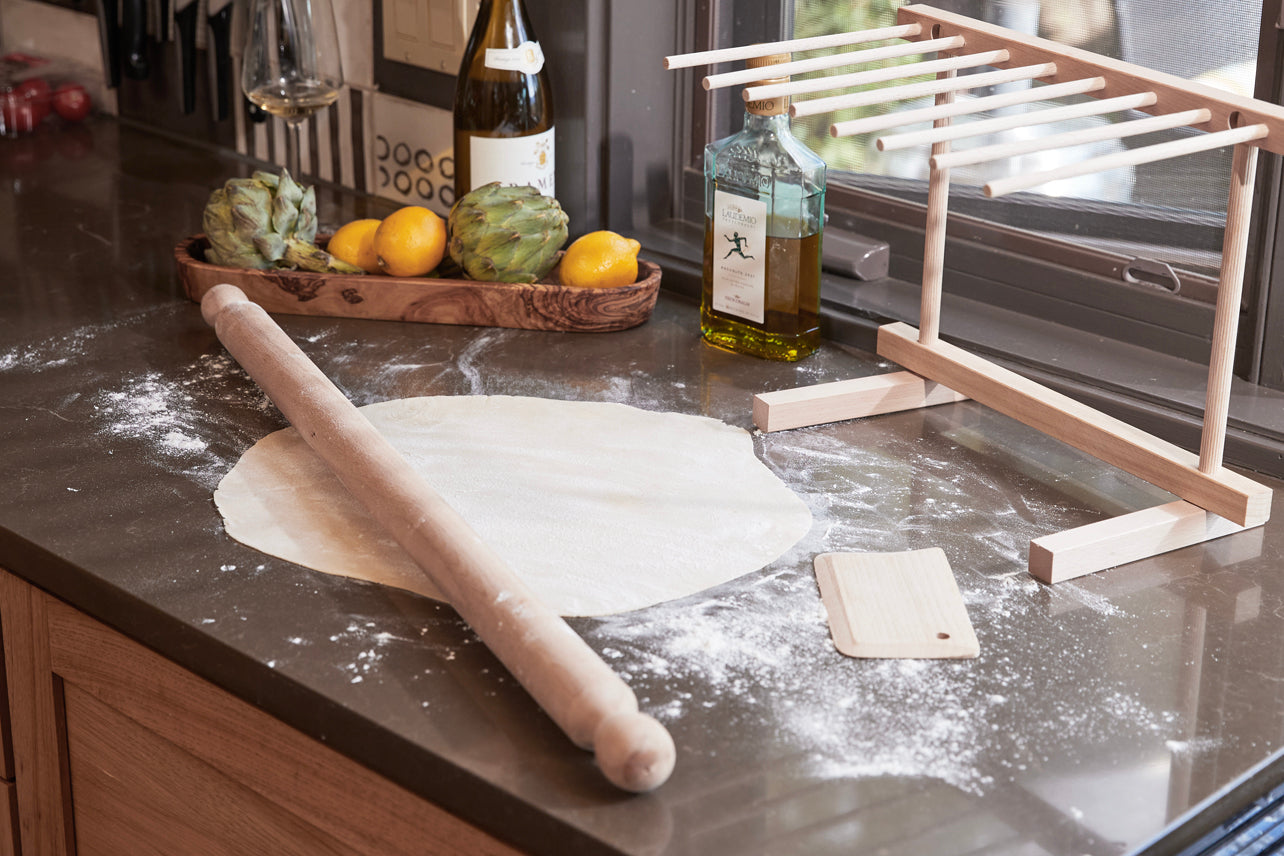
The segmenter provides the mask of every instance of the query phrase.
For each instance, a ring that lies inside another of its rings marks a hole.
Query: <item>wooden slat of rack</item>
[[[1040,172],[1032,172],[997,178],[985,184],[982,189],[987,197],[999,197],[1056,180],[1105,171],[1123,166],[1140,165],[1231,145],[1243,144],[1262,139],[1270,131],[1266,125],[1256,124],[1176,139],[1141,147],[1128,148]]]
[[[762,393],[754,396],[752,410],[754,424],[761,432],[773,432],[962,401],[967,397],[946,387],[907,371],[896,371],[883,374]]]
[[[1117,98],[1092,100],[1057,107],[1037,108],[1012,115],[1002,115],[986,119],[978,119],[956,126],[901,132],[878,138],[876,142],[879,151],[892,151],[925,144],[933,144],[941,141],[995,134],[1012,129],[1045,125],[1070,119],[1092,117],[1146,107],[1154,103],[1154,93],[1138,93]]]
[[[773,77],[784,77],[817,71],[878,62],[920,54],[961,47],[964,43],[962,36],[948,39],[932,40],[920,42],[900,43],[886,47],[861,49],[823,57],[790,61],[774,64],[769,68]],[[759,67],[708,75],[703,78],[702,84],[704,89],[711,90],[742,84],[751,84],[764,79],[763,69]],[[822,84],[831,81],[840,81],[841,77],[827,75],[814,82]],[[765,100],[775,95],[752,94],[743,100]],[[823,88],[836,88],[844,84],[836,82]]]
[[[746,87],[742,92],[743,101],[765,100],[784,95],[793,96],[831,90],[850,88],[906,79],[950,69],[976,68],[1006,61],[1007,51],[992,51],[979,54],[968,54],[950,57],[875,68],[863,71],[808,80]]]
[[[756,44],[718,49],[668,56],[663,60],[664,68],[672,70],[682,68],[760,57],[783,52],[801,52],[810,50],[839,47],[892,39],[903,39],[918,35],[920,31],[919,25],[900,25],[889,27]]]
[[[1051,77],[1057,71],[1055,63],[1047,62],[1033,65],[1008,68],[968,75],[963,78],[944,80],[940,79],[918,83],[913,83],[834,96],[829,96],[794,102],[790,108],[790,116],[796,117],[923,97],[947,91],[964,91],[1013,82]]]
[[[1097,77],[1051,85],[1031,87],[1027,89],[974,98],[940,107],[932,106],[837,122],[830,129],[831,136],[838,137],[868,133],[926,122],[932,122],[938,119],[983,112],[1097,91],[1104,87],[1104,78]]]
[[[1284,154],[1284,108],[1240,96],[1187,80],[1043,39],[1016,33],[1007,29],[927,6],[915,4],[898,9],[898,22],[902,24],[921,23],[920,36],[910,38],[964,36],[968,53],[1007,48],[1012,56],[1007,66],[1022,66],[1045,62],[1056,62],[1056,72],[1044,82],[1053,83],[1100,75],[1106,77],[1106,85],[1099,95],[1104,98],[1153,90],[1158,96],[1155,106],[1144,108],[1147,113],[1171,113],[1204,107],[1212,111],[1211,129],[1225,129],[1235,125],[1264,124],[1269,127],[1269,135],[1253,144],[1276,154]],[[1238,120],[1231,119],[1238,112]]]
[[[1242,526],[1182,500],[1172,502],[1115,517],[1034,539],[1030,543],[1028,566],[1030,574],[1044,582],[1053,584],[1119,565],[1200,543],[1264,524],[1270,514],[1264,509]]]
[[[931,379],[1072,446],[1131,473],[1198,506],[1241,525],[1269,513],[1270,489],[1224,468],[1210,474],[1197,470],[1198,456],[941,340],[927,345],[918,343],[918,331],[904,323],[882,325],[878,335],[877,353],[915,373]]]
[[[931,157],[930,164],[932,168],[949,168],[1011,158],[1024,154],[1109,140],[1117,140],[1144,134],[1207,122],[1210,113],[1206,108],[1176,114],[1152,116],[1134,120],[1095,126],[1046,136],[978,147]]]

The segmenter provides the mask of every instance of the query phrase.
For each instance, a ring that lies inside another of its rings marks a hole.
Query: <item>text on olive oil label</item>
[[[713,310],[761,324],[765,317],[765,268],[767,241],[767,205],[763,201],[738,196],[722,191],[715,191],[712,221],[713,235],[712,304]]]

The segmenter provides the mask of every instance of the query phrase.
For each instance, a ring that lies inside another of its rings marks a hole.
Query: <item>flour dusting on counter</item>
[[[171,465],[212,488],[230,465],[212,446],[213,442],[241,438],[246,427],[234,418],[213,416],[231,405],[241,413],[247,409],[259,416],[275,412],[270,402],[256,386],[243,384],[244,373],[230,356],[224,353],[202,355],[194,364],[180,368],[176,376],[153,371],[130,377],[122,388],[101,390],[92,404],[102,421],[101,432],[110,438],[148,442]]]
[[[972,593],[971,614],[983,647],[980,660],[861,660],[842,657],[833,647],[812,578],[791,570],[769,576],[748,587],[727,586],[715,597],[692,599],[606,620],[588,634],[590,641],[602,642],[604,658],[640,691],[643,706],[668,723],[704,712],[733,726],[748,744],[760,739],[765,753],[806,755],[812,773],[829,779],[886,776],[938,779],[969,793],[982,794],[996,783],[1034,766],[1076,738],[1162,732],[1172,722],[1170,714],[1154,712],[1123,688],[1093,675],[1094,665],[1073,654],[1031,674],[1022,671],[1029,653],[1016,654],[1013,646],[1030,646],[995,622],[1017,611],[1039,612],[1036,600],[1011,581],[962,580]],[[1050,686],[1046,710],[1014,710],[1009,700],[1013,689],[1033,682]],[[1061,669],[1080,678],[1061,686],[1054,673]],[[1005,759],[998,768],[983,766],[982,757]],[[1021,729],[1004,724],[1021,719]]]
[[[468,394],[479,395],[488,393],[488,385],[485,377],[478,364],[485,352],[508,335],[508,331],[502,328],[495,328],[477,336],[459,355],[456,362],[459,372],[466,378]]]
[[[171,304],[122,315],[110,323],[91,324],[80,327],[63,334],[49,337],[34,344],[26,344],[0,350],[0,371],[23,371],[38,372],[69,365],[92,353],[99,343],[107,341],[136,325],[146,323],[158,315],[172,314],[175,307]]]
[[[1127,740],[1138,735],[1161,736],[1174,726],[1175,713],[1154,709],[1129,686],[1103,677],[1089,638],[1104,616],[1125,614],[1106,599],[1075,587],[1048,588],[1029,577],[1024,568],[1025,545],[1067,513],[1026,498],[1020,512],[983,519],[970,497],[985,492],[1005,494],[1009,485],[979,483],[950,461],[938,443],[895,438],[882,448],[859,448],[826,430],[759,436],[763,457],[813,509],[812,534],[769,569],[692,598],[601,620],[584,634],[638,691],[644,708],[670,723],[705,715],[771,756],[797,755],[811,775],[827,778],[903,777],[935,779],[976,796],[1039,767],[1050,756],[1070,750],[1076,740]],[[940,545],[947,551],[981,644],[980,660],[864,660],[844,657],[834,649],[811,567],[812,557],[826,551],[883,552]],[[1015,689],[1044,686],[1039,706],[1014,709]],[[1047,622],[1048,636],[1027,636],[1011,627]],[[1045,617],[1053,614],[1089,632],[1067,632]]]
[[[207,446],[203,441],[185,432],[184,425],[191,417],[185,412],[190,408],[191,398],[177,390],[156,372],[133,380],[127,389],[103,392],[101,408],[111,420],[107,430],[114,435],[155,441],[160,450],[174,454],[203,451]]]
[[[78,329],[67,335],[61,336],[33,345],[24,345],[0,351],[0,371],[29,371],[36,372],[63,366],[76,360],[84,351],[86,343],[91,341],[100,333],[110,328],[103,326],[95,326]]]

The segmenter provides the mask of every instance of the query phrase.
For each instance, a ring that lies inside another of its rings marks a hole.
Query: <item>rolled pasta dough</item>
[[[553,610],[565,616],[601,615],[632,610],[695,593],[763,567],[782,555],[809,530],[812,518],[805,504],[756,458],[748,432],[709,418],[647,411],[621,404],[500,396],[443,396],[392,400],[363,407],[362,412],[428,482]],[[267,435],[246,452],[218,486],[214,498],[230,536],[252,547],[322,572],[374,581],[444,599],[428,578],[344,488],[292,427]]]

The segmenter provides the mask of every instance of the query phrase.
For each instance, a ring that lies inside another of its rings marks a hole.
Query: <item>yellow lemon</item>
[[[380,273],[377,258],[373,245],[373,236],[381,221],[377,219],[362,219],[349,222],[336,231],[329,241],[326,248],[330,254],[343,261],[361,268],[370,273]]]
[[[385,274],[407,277],[419,276],[428,273],[438,266],[446,250],[447,232],[446,221],[430,210],[419,206],[407,206],[391,214],[380,223],[373,236],[373,248],[378,260],[379,267]]]
[[[598,288],[608,288],[631,284],[637,280],[638,272],[637,256],[641,246],[637,240],[626,238],[614,232],[602,230],[586,234],[574,241],[566,250],[560,265],[560,280],[562,284],[575,287]]]

